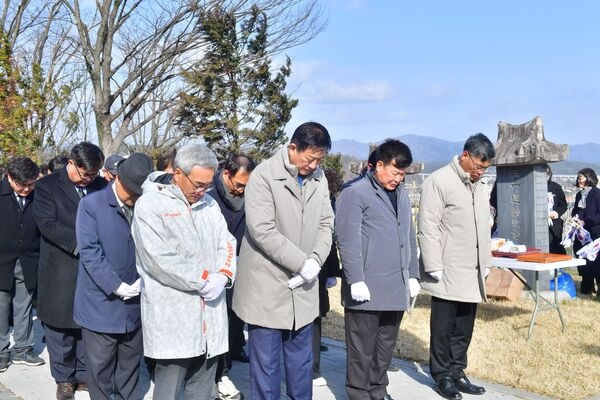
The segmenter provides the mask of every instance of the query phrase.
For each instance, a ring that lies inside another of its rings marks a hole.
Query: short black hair
[[[494,159],[496,155],[495,151],[494,146],[487,136],[481,133],[477,133],[469,137],[465,143],[462,151],[467,151],[472,157],[480,158],[482,162],[490,161]]]
[[[231,176],[235,176],[239,170],[244,170],[248,173],[250,173],[256,168],[256,164],[252,158],[247,155],[240,153],[234,153],[229,156],[226,160],[222,162],[221,168],[227,171]]]
[[[588,187],[589,186],[596,187],[598,183],[598,179],[596,174],[594,170],[591,168],[584,168],[577,172],[577,178],[581,175],[585,177],[587,182]],[[576,181],[576,186],[578,186],[577,179]]]
[[[69,158],[74,162],[77,167],[82,168],[86,171],[93,170],[98,170],[103,167],[104,159],[104,155],[101,149],[96,145],[92,143],[83,141],[74,146],[71,151]]]
[[[169,165],[173,166],[175,157],[176,155],[176,148],[171,151],[166,153],[161,154],[157,159],[156,163],[156,167],[157,171],[164,171]]]
[[[387,139],[380,145],[379,145],[375,151],[375,160],[373,166],[380,160],[385,165],[392,163],[393,166],[397,168],[407,168],[412,162],[413,158],[409,147],[404,143],[396,139]]]
[[[309,148],[323,148],[329,151],[332,145],[330,136],[326,128],[321,124],[314,122],[308,122],[302,124],[296,128],[290,141],[292,143],[296,145],[297,151],[301,152]]]
[[[27,157],[13,157],[9,162],[7,166],[7,173],[16,183],[21,184],[25,183],[32,180],[37,180],[39,172],[39,168],[34,161]]]
[[[68,162],[68,157],[61,156],[57,156],[48,161],[48,170],[53,173],[65,166]]]

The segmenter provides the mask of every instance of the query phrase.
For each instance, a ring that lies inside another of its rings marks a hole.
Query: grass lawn
[[[556,310],[545,311],[538,313],[532,339],[527,341],[527,333],[534,304],[529,295],[516,302],[491,300],[479,305],[473,338],[469,351],[469,365],[467,373],[478,378],[559,399],[579,399],[600,393],[600,301],[594,296],[584,296],[561,303],[561,308],[567,324],[565,333],[561,333],[561,324]],[[400,329],[395,356],[428,364],[430,296],[420,293],[414,311],[404,316]],[[338,285],[329,290],[331,310],[323,322],[323,335],[344,342],[344,322]],[[579,282],[576,271],[569,270],[574,279]]]

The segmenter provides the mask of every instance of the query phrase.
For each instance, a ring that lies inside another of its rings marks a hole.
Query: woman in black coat
[[[577,216],[582,222],[583,227],[591,234],[592,241],[600,237],[600,189],[596,188],[598,181],[597,176],[593,169],[589,168],[584,168],[578,172],[576,185],[582,189],[576,196],[572,216]],[[586,260],[586,265],[578,267],[578,273],[582,276],[581,289],[581,294],[592,294],[595,288],[595,283],[600,284],[600,257],[593,261]],[[574,252],[576,252],[584,246],[576,239],[573,245]]]
[[[568,207],[564,192],[560,185],[552,180],[552,171],[549,165],[547,168],[548,179],[547,184],[549,207],[549,218],[552,223],[549,227],[549,253],[566,254],[566,250],[561,244],[563,233],[563,219],[560,217],[567,211]]]

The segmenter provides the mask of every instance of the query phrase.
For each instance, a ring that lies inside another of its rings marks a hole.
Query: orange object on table
[[[517,258],[518,261],[528,262],[543,263],[550,263],[560,261],[571,260],[573,256],[569,255],[538,252],[540,253],[518,255]]]

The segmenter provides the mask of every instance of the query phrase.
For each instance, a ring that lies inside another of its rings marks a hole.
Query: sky
[[[304,121],[317,121],[326,126],[334,140],[351,139],[366,143],[409,134],[428,136],[460,142],[472,134],[482,132],[496,142],[498,121],[521,125],[537,116],[542,116],[546,140],[563,144],[599,143],[600,118],[600,1],[521,0],[321,0],[328,25],[315,39],[287,51],[292,60],[292,75],[288,80],[288,92],[300,102],[285,130],[290,133]]]

